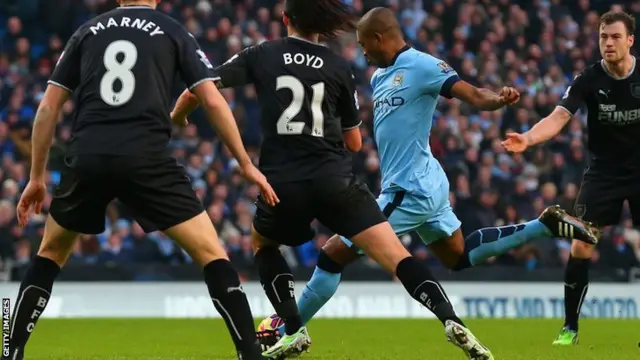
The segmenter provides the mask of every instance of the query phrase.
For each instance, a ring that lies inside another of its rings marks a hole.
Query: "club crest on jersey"
[[[394,87],[398,87],[402,85],[404,80],[404,71],[402,70],[398,70],[394,75],[392,82],[392,86]]]
[[[640,98],[640,83],[631,83],[630,85],[631,95],[637,98]]]
[[[437,64],[437,65],[441,70],[444,74],[454,71],[454,69],[444,61],[442,61]]]

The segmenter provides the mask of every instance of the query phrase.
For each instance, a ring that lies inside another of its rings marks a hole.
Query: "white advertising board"
[[[219,317],[210,300],[204,283],[179,283],[165,282],[143,283],[71,283],[62,282],[55,284],[52,296],[43,317],[66,318],[134,317],[173,318],[196,318]],[[456,283],[442,283],[454,307],[462,318],[560,318],[564,316],[563,283]],[[401,284],[392,282],[344,282],[336,294],[317,316],[333,318],[431,318],[432,314],[408,296]],[[640,302],[640,284],[591,284],[582,311],[582,318],[638,318],[638,309]],[[255,317],[264,317],[272,313],[272,308],[259,283],[245,283],[244,288]],[[11,305],[15,304],[18,290],[18,283],[1,283],[0,296],[12,298]],[[305,283],[297,283],[298,295]]]

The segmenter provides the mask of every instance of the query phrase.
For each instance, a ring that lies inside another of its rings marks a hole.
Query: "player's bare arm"
[[[246,57],[250,56],[255,48],[248,48],[233,56],[223,64],[213,69],[214,73],[218,75],[215,78],[214,84],[217,89],[236,87],[252,83],[252,79],[247,69]],[[179,97],[171,114],[171,118],[173,123],[179,126],[183,126],[187,121],[186,117],[199,106],[198,97],[194,95],[192,91],[186,89]]]
[[[347,149],[352,152],[359,152],[362,147],[362,136],[359,128],[355,128],[353,129],[345,130],[343,133],[345,144]]]
[[[173,124],[181,127],[184,126],[188,123],[187,116],[191,113],[197,108],[199,104],[197,96],[187,89],[180,95],[170,115]]]
[[[70,94],[66,89],[53,85],[48,85],[35,117],[31,145],[32,143],[32,163],[29,182],[23,192],[17,207],[17,215],[20,226],[25,226],[28,222],[29,216],[32,209],[39,214],[46,194],[45,174],[48,156],[55,131],[58,117],[63,105],[69,99]]]
[[[188,122],[187,117],[191,113],[196,110],[199,105],[198,98],[197,96],[187,89],[179,96],[179,97],[170,115],[173,123],[178,126],[184,126]],[[215,84],[218,89],[223,88],[221,81],[216,81]]]
[[[225,145],[227,145],[243,171],[245,177],[259,185],[261,189],[261,194],[269,205],[273,206],[279,202],[274,190],[268,183],[264,175],[253,165],[251,160],[244,147],[237,124],[229,107],[225,100],[212,81],[205,81],[192,89],[200,104],[202,104],[212,125],[216,128],[217,133]]]
[[[561,100],[552,113],[539,122],[531,129],[524,134],[512,133],[506,133],[506,139],[501,143],[506,150],[517,153],[525,151],[530,146],[544,142],[556,136],[569,121],[578,110],[585,100],[584,94],[587,88],[588,82],[582,74],[580,74],[574,78],[572,83],[567,89]]]
[[[177,125],[184,124],[185,120],[184,115],[197,106],[198,102],[202,105],[212,125],[216,128],[218,135],[231,152],[238,162],[243,173],[246,178],[260,187],[261,195],[269,206],[273,206],[279,202],[275,192],[262,173],[252,164],[251,160],[244,147],[237,124],[228,105],[213,82],[222,78],[218,75],[210,76],[210,71],[219,70],[213,67],[207,58],[205,53],[201,51],[194,38],[187,34],[180,43],[188,49],[184,53],[194,53],[198,56],[188,56],[183,59],[182,70],[182,76],[187,84],[191,84],[187,91],[194,93],[196,100],[188,94],[183,94],[177,105],[177,110],[172,111],[172,121],[181,120]],[[243,72],[233,68],[233,75],[228,83],[236,83],[249,78],[241,76]],[[207,68],[203,71],[202,63]]]
[[[523,134],[515,133],[507,133],[506,136],[508,138],[501,143],[508,151],[517,153],[525,151],[528,147],[545,142],[554,137],[563,129],[572,117],[572,115],[569,111],[558,105],[551,114],[543,119],[532,127],[533,128]]]
[[[171,113],[171,117],[174,124],[178,125],[182,125],[186,121],[186,117],[192,112],[199,106],[198,98],[190,91],[187,88],[179,97]],[[216,80],[215,84],[218,89],[224,88],[222,82]]]
[[[501,108],[506,105],[514,105],[519,101],[520,95],[518,91],[511,87],[503,87],[499,93],[495,93],[489,89],[483,88],[478,88],[462,80],[455,83],[451,89],[451,94],[455,97],[480,109],[488,111],[493,111]]]
[[[31,181],[40,181],[44,182],[45,173],[49,151],[51,146],[56,127],[58,117],[63,105],[70,98],[70,93],[66,90],[60,87],[53,85],[48,85],[35,117],[33,126],[32,145],[32,160],[30,178]]]

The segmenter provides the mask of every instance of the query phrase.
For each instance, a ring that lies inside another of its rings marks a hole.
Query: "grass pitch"
[[[235,359],[233,347],[222,320],[178,319],[41,319],[27,348],[26,359],[95,360],[117,359],[158,360]],[[551,343],[561,327],[561,320],[500,320],[471,320],[466,323],[480,340],[490,348],[497,360],[623,360],[640,359],[640,321],[624,320],[582,320],[580,345],[568,347],[552,347]],[[317,319],[310,324],[309,329],[313,342],[310,353],[303,355],[302,359],[328,360],[349,359],[357,360],[398,359],[406,360],[421,359],[447,360],[465,359],[461,351],[446,342],[442,325],[435,320],[387,320]]]

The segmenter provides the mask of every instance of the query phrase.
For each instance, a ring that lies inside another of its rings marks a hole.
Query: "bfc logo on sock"
[[[432,301],[429,297],[426,292],[422,292],[419,297],[423,305],[426,307],[430,310],[433,310]]]
[[[3,298],[2,301],[2,352],[3,358],[9,358],[10,354],[10,344],[9,346],[10,340],[10,298]]]

